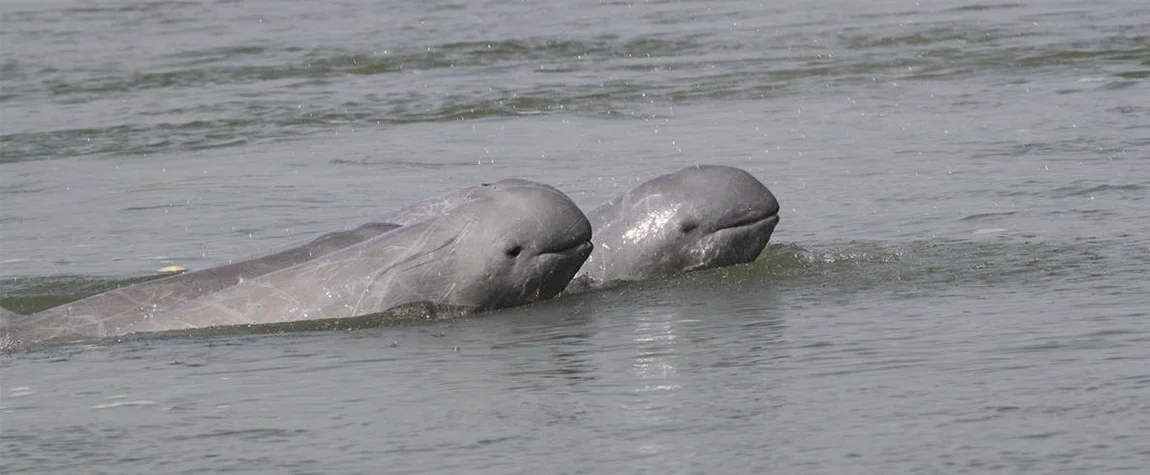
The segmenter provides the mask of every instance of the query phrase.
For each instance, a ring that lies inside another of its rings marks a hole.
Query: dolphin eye
[[[505,252],[508,257],[513,258],[518,257],[521,253],[523,249],[522,246],[516,245],[515,246],[508,248]]]
[[[698,223],[693,221],[686,221],[681,224],[680,227],[681,232],[685,234],[690,232],[694,230],[698,227]]]

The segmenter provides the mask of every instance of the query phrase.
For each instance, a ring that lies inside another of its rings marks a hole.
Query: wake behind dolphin
[[[615,282],[645,280],[686,272],[752,262],[758,257],[768,242],[778,221],[779,203],[768,188],[747,171],[728,166],[698,165],[654,178],[615,198],[588,213],[594,232],[594,251],[567,290],[571,292],[608,285]]]
[[[562,290],[591,252],[590,224],[568,197],[549,186],[524,180],[506,180],[492,184],[467,188],[384,215],[352,229],[322,236],[310,243],[253,260],[126,287],[24,317],[0,314],[0,347],[15,348],[49,340],[108,337],[136,333],[220,326],[347,318],[385,312],[391,309],[414,304],[466,313],[508,307],[550,298]]]

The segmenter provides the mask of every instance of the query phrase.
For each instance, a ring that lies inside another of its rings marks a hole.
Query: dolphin
[[[611,200],[588,213],[594,234],[594,251],[567,289],[569,293],[610,285],[617,282],[638,281],[698,270],[714,268],[754,261],[766,246],[779,220],[779,203],[769,189],[747,171],[727,166],[697,165],[654,178]]]
[[[559,191],[549,185],[522,179],[507,179],[496,182],[473,186],[450,192],[398,209],[384,212],[339,231],[323,234],[306,243],[294,245],[262,256],[201,270],[178,274],[117,289],[71,303],[73,309],[79,311],[79,307],[89,307],[91,312],[99,312],[122,307],[151,308],[154,312],[235,285],[242,281],[308,261],[361,242],[393,229],[421,220],[436,217],[466,201],[482,188],[535,187]],[[10,318],[22,318],[17,314],[0,308],[0,316],[6,315]]]
[[[591,229],[586,217],[564,193],[540,183],[514,179],[471,187],[381,215],[349,229],[324,235],[306,244],[252,260],[125,287],[23,317],[0,312],[0,348],[17,348],[50,340],[100,338],[139,333],[235,325],[246,325],[349,318],[385,313],[392,309],[414,306],[429,315],[442,308],[463,314],[520,305],[553,297],[562,290],[591,252]]]

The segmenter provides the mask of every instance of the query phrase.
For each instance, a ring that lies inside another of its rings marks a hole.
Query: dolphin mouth
[[[766,224],[771,226],[771,232],[780,219],[777,210],[763,215],[756,214],[727,225],[719,227],[715,232],[724,231],[729,231],[743,229],[749,229],[761,226]]]
[[[767,245],[780,218],[776,211],[765,215],[754,215],[717,229],[701,242],[700,255],[705,256],[693,265],[685,267],[683,271],[688,272],[731,265],[753,262]]]
[[[538,254],[543,255],[549,254],[558,255],[565,257],[577,257],[582,256],[583,260],[589,257],[594,245],[589,241],[580,241],[565,248],[555,249],[547,249],[543,250]]]
[[[531,296],[526,299],[527,302],[546,300],[558,295],[570,282],[589,257],[594,247],[590,241],[581,241],[567,248],[540,253],[540,257],[552,267],[543,284],[536,289]]]

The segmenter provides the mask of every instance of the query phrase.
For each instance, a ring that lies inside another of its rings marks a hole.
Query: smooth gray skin
[[[428,311],[446,307],[459,314],[519,305],[552,297],[563,289],[590,253],[590,225],[581,211],[563,194],[549,186],[524,180],[505,180],[494,184],[471,187],[380,216],[350,230],[325,235],[307,244],[258,259],[136,285],[102,294],[24,317],[0,314],[7,334],[0,338],[0,347],[14,348],[48,340],[117,336],[135,333],[222,326],[347,318],[381,313],[400,306],[419,304]]]
[[[594,232],[594,251],[567,290],[573,292],[624,281],[639,281],[692,271],[752,262],[761,254],[779,220],[779,204],[768,188],[747,171],[728,166],[698,165],[654,178],[588,213]]]

